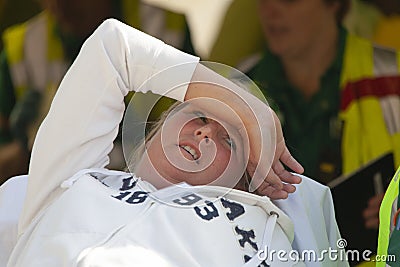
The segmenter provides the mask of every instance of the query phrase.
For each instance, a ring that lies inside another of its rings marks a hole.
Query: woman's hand
[[[250,188],[250,191],[254,191],[258,194],[267,196],[273,199],[283,199],[287,198],[289,193],[293,193],[296,189],[293,184],[299,184],[302,179],[298,176],[293,174],[286,169],[285,166],[289,168],[294,172],[300,174],[304,172],[303,168],[293,157],[286,146],[280,122],[274,111],[270,109],[272,115],[274,120],[274,125],[276,132],[276,143],[274,156],[271,168],[266,177],[259,183],[257,188]],[[273,186],[270,181],[276,181]],[[254,181],[250,186],[254,186]],[[281,181],[284,183],[280,186]]]
[[[274,111],[267,105],[254,95],[200,64],[196,68],[192,78],[192,82],[189,86],[185,96],[185,100],[197,98],[210,98],[229,108],[230,112],[224,112],[220,105],[210,105],[204,102],[204,108],[222,120],[237,128],[242,136],[243,140],[248,140],[249,149],[248,154],[247,170],[252,179],[249,187],[249,191],[268,196],[274,199],[285,198],[291,193],[295,191],[294,184],[301,183],[301,178],[291,173],[283,167],[286,166],[297,173],[303,173],[303,167],[292,157],[285,144],[280,122]]]

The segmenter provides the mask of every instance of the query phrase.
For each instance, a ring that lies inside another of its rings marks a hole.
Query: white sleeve
[[[108,154],[112,148],[112,144],[118,132],[118,127],[124,112],[124,96],[130,91],[148,91],[142,84],[154,75],[171,66],[187,63],[193,63],[179,71],[179,75],[169,75],[167,84],[164,77],[158,79],[154,82],[148,83],[154,93],[171,97],[182,101],[188,86],[183,86],[172,92],[168,92],[169,84],[186,84],[190,81],[195,67],[199,59],[169,46],[158,40],[116,20],[110,19],[104,22],[83,45],[80,53],[65,76],[54,99],[49,112],[39,129],[33,148],[29,172],[29,179],[27,193],[23,211],[19,224],[19,233],[23,232],[26,227],[38,213],[42,209],[56,197],[63,193],[60,184],[79,170],[96,167],[104,167],[109,161]]]
[[[282,200],[275,200],[274,203],[288,215],[294,223],[295,232],[295,236],[293,244],[293,248],[300,252],[306,250],[316,252],[318,256],[322,255],[323,251],[330,248],[337,249],[337,241],[341,238],[336,220],[332,196],[329,188],[303,175],[298,175],[302,178],[302,182],[296,186],[296,190],[293,194],[289,194],[289,198]],[[315,262],[311,266],[348,266],[348,262],[338,260],[334,262],[328,257],[324,257],[323,261]]]

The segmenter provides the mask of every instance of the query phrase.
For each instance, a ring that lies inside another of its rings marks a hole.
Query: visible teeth
[[[199,157],[194,149],[189,146],[185,145],[187,146],[182,146],[183,150],[184,149],[191,154],[194,159],[197,160]]]

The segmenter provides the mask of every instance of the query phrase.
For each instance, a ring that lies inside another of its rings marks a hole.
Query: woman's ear
[[[327,2],[327,4],[332,10],[335,15],[336,19],[337,22],[341,24],[343,21],[343,20],[347,14],[351,6],[351,0],[345,1],[338,0],[330,1],[323,0]]]
[[[330,1],[328,4],[328,5],[334,13],[337,18],[340,15],[338,14],[341,8],[342,3],[339,1]]]

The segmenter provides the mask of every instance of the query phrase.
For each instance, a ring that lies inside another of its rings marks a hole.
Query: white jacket
[[[233,266],[244,266],[245,261],[253,256],[257,259],[257,251],[266,247],[275,251],[290,251],[293,238],[293,226],[289,218],[266,197],[220,187],[201,186],[193,187],[182,184],[165,188],[157,191],[149,184],[129,174],[101,169],[91,169],[82,171],[64,182],[60,187],[68,189],[31,223],[26,232],[19,240],[9,266]],[[292,266],[296,261],[282,261],[272,258],[272,266]],[[274,211],[280,217],[270,216]],[[258,266],[261,261],[249,266]]]

